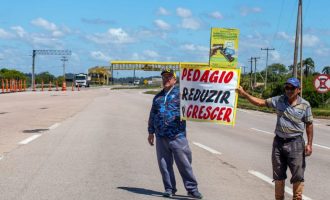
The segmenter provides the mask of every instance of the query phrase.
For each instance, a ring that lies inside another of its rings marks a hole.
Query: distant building
[[[90,83],[92,84],[107,85],[109,84],[109,81],[111,77],[110,67],[106,66],[95,66],[95,67],[88,69],[88,76],[91,77]]]

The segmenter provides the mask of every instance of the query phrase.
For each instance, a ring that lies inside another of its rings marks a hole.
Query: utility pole
[[[252,73],[253,69],[252,70],[253,57],[251,57],[249,61],[251,65],[249,66],[251,66],[250,71],[250,86],[253,91],[252,77]]]
[[[301,25],[302,25],[301,17],[302,11],[302,0],[299,0],[298,7],[298,11],[297,20],[296,29],[295,44],[294,53],[293,70],[293,77],[296,77],[297,79],[297,65],[298,55],[299,41],[299,37],[302,31],[301,29],[302,29]],[[300,48],[302,48],[301,44],[300,43]]]
[[[254,86],[256,86],[256,67],[257,59],[260,59],[260,57],[253,57],[254,61],[255,61],[255,65],[254,78]]]
[[[35,84],[35,62],[36,50],[33,50],[32,57],[32,71],[31,82],[31,86],[34,91],[35,86],[34,88]]]
[[[268,48],[261,48],[261,50],[266,50],[266,61],[265,76],[265,80],[264,87],[266,90],[267,80],[267,75],[268,67],[267,69],[268,65],[268,54],[269,56],[268,52],[272,50],[275,50],[275,48],[270,48],[266,47]]]
[[[244,70],[248,67],[244,66],[240,66],[243,68],[243,74],[247,73],[246,72],[246,70]]]
[[[303,90],[303,67],[302,54],[303,38],[303,23],[302,19],[303,21],[302,14],[302,0],[301,0],[300,5],[300,24],[301,22],[300,27],[301,27],[300,34],[300,70],[301,68],[300,80],[301,86],[300,95],[302,98]]]
[[[68,61],[67,57],[65,56],[63,56],[61,60],[62,62],[63,60],[63,78],[62,87],[62,91],[66,91],[66,84],[65,69],[65,62]]]

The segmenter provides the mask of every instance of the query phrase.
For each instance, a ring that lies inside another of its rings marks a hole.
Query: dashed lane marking
[[[221,153],[211,148],[199,143],[195,142],[192,143],[199,147],[204,149],[214,154],[222,155],[221,154]]]
[[[35,134],[37,135],[33,135],[26,139],[20,142],[18,143],[22,145],[23,145],[27,144],[41,136],[41,134]]]
[[[250,129],[261,132],[268,134],[274,135],[275,134],[267,131],[264,131],[259,129],[253,128]]]
[[[257,171],[251,170],[248,171],[248,172],[253,175],[274,186],[273,180],[265,175]],[[285,192],[292,196],[293,196],[292,189],[286,186],[285,187]],[[304,195],[302,195],[304,200],[312,200],[312,199]]]

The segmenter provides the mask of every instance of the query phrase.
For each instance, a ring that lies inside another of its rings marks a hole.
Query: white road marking
[[[274,135],[275,134],[267,131],[264,131],[259,129],[253,128],[250,129],[261,132],[268,134],[270,134]],[[313,145],[318,147],[330,150],[330,147],[325,146],[313,143]]]
[[[37,135],[33,135],[26,139],[18,143],[23,145],[25,144],[29,144],[28,143],[36,139],[42,135],[40,134],[35,134]]]
[[[248,171],[248,172],[253,175],[272,185],[274,186],[274,183],[272,179],[261,173],[257,171],[251,170]],[[292,189],[286,186],[285,187],[285,192],[292,196],[293,196],[293,194]],[[303,199],[304,200],[312,200],[312,199],[304,195],[303,196],[302,195]]]
[[[268,134],[274,135],[275,134],[267,131],[264,131],[259,129],[253,128],[250,129],[261,132]]]
[[[249,113],[251,112],[241,109],[236,109],[241,112]]]
[[[192,143],[199,147],[204,149],[214,154],[222,155],[221,154],[221,153],[211,148],[199,143],[195,142]]]
[[[50,130],[57,128],[60,124],[61,123],[57,123],[53,124],[53,125],[49,127],[49,131]]]
[[[0,160],[4,159],[3,158],[3,156],[0,156]]]
[[[318,147],[323,148],[330,150],[330,147],[325,146],[313,143],[313,145]]]

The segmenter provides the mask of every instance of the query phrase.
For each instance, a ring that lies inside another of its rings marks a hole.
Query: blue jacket
[[[186,122],[180,120],[180,91],[178,86],[174,86],[172,89],[167,92],[163,90],[154,97],[152,107],[150,113],[148,125],[148,130],[149,134],[156,134],[156,137],[167,137],[171,139],[174,139],[178,137],[185,137],[186,133]]]

